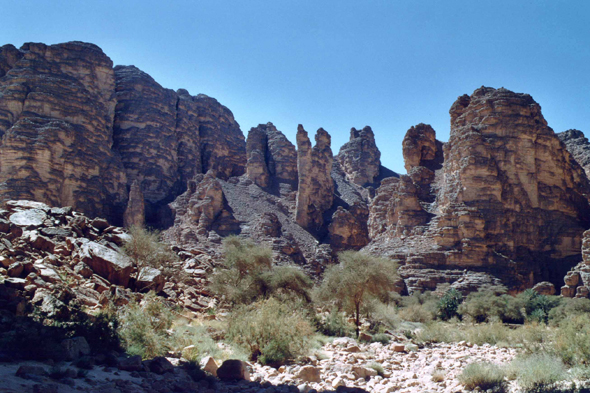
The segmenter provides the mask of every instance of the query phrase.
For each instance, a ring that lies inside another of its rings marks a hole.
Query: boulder
[[[148,366],[150,371],[158,374],[162,374],[173,371],[174,367],[170,361],[167,358],[159,356],[154,358],[148,362]]]
[[[318,383],[321,382],[321,376],[320,369],[314,366],[307,365],[302,367],[296,375],[296,379],[297,378],[305,382],[314,382]]]
[[[80,252],[82,260],[97,274],[115,284],[123,286],[127,286],[129,282],[130,276],[133,270],[133,265],[129,257],[112,250],[102,245],[95,242],[87,242],[81,246]]]
[[[66,339],[61,342],[61,346],[64,352],[65,360],[71,361],[77,359],[82,356],[89,355],[90,353],[90,347],[88,343],[85,338],[80,336],[81,337],[75,337],[68,339]]]
[[[158,293],[162,291],[165,283],[165,279],[160,270],[153,268],[149,267],[145,267],[139,270],[138,276],[135,282],[135,289],[140,290],[150,291],[152,290]]]
[[[220,380],[228,381],[237,380],[243,380],[250,381],[250,376],[247,364],[240,360],[232,359],[224,361],[217,371],[217,375]]]
[[[42,226],[44,222],[47,218],[47,214],[43,210],[39,209],[31,209],[17,212],[10,215],[9,220],[12,223],[20,227],[31,228],[36,228]]]
[[[209,373],[214,376],[217,376],[217,371],[219,367],[213,357],[209,356],[205,356],[207,357],[202,358],[200,362],[201,370],[202,370]]]
[[[537,283],[533,288],[533,290],[542,295],[555,295],[556,291],[555,287],[552,283],[545,281],[543,282]]]
[[[120,370],[132,372],[135,371],[143,371],[143,368],[142,359],[140,355],[136,355],[126,358],[119,358],[118,365],[118,367]]]

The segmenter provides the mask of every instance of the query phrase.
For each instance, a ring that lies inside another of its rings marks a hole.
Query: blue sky
[[[449,108],[457,97],[484,85],[531,94],[542,106],[545,117],[556,133],[572,127],[590,133],[590,1],[531,0],[427,1],[287,1],[225,1],[219,0],[197,1],[60,1],[0,0],[0,44],[11,43],[18,47],[25,42],[44,42],[50,44],[74,40],[88,41],[99,45],[116,64],[135,65],[150,74],[163,86],[175,89],[186,88],[192,94],[204,93],[215,98],[232,110],[244,133],[257,124],[271,121],[293,141],[299,122],[311,133],[322,126],[331,134],[334,153],[348,140],[350,128],[370,125],[375,132],[384,165],[404,174],[401,143],[407,129],[420,122],[432,124],[440,140],[447,141],[449,133]]]

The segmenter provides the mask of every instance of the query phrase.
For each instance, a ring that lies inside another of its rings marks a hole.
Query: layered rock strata
[[[121,216],[127,199],[126,178],[119,156],[111,150],[113,134],[112,128],[116,103],[115,93],[115,79],[111,60],[95,45],[77,42],[49,46],[42,44],[26,43],[18,50],[8,45],[3,47],[0,56],[2,75],[0,84],[0,200],[15,199],[32,199],[46,202],[54,206],[71,205],[91,215]]]
[[[424,160],[431,160],[434,137],[430,131],[418,133],[428,137],[417,137],[418,143],[404,143],[404,151],[411,178],[383,183],[371,207],[370,230],[376,238],[369,248],[401,259],[405,264],[400,270],[410,291],[432,289],[440,282],[454,282],[463,276],[463,270],[485,273],[489,282],[499,278],[512,288],[532,287],[538,281],[550,281],[556,284],[579,254],[582,232],[589,226],[590,208],[587,198],[590,188],[584,171],[568,152],[542,116],[540,107],[529,95],[514,93],[505,89],[482,88],[469,95],[462,96],[451,107],[451,138],[444,146],[444,162],[439,170],[414,172]],[[428,186],[435,199],[431,202],[426,199]],[[409,134],[417,132],[416,126]]]
[[[298,176],[297,167],[297,154],[295,146],[270,122],[265,125],[261,124],[249,131],[246,145],[247,157],[247,171],[248,177],[260,187],[281,186],[281,185],[288,186],[293,190],[297,187]]]
[[[380,165],[380,152],[376,145],[373,131],[368,125],[361,130],[352,128],[350,132],[350,140],[341,147],[339,153],[335,158],[351,182],[360,186],[372,185],[379,175]]]
[[[572,129],[557,134],[559,138],[565,145],[567,149],[575,159],[584,169],[588,177],[590,174],[590,143],[582,131]]]
[[[299,124],[296,137],[297,143],[297,164],[299,179],[296,206],[296,221],[299,225],[313,233],[320,231],[324,223],[323,213],[332,206],[334,198],[334,185],[331,176],[333,157],[331,147],[331,136],[322,128],[318,129],[315,138],[316,144],[312,147],[308,134]]]
[[[245,170],[245,142],[239,127],[231,112],[215,100],[204,95],[192,96],[185,90],[174,91],[163,88],[148,75],[133,66],[113,66],[111,60],[95,45],[78,42],[50,45],[27,43],[19,49],[7,44],[0,51],[0,133],[2,140],[0,147],[0,200],[27,198],[46,202],[51,205],[70,205],[92,216],[105,216],[119,223],[128,204],[128,192],[134,182],[138,181],[145,203],[145,217],[150,225],[165,226],[169,221],[167,204],[186,189],[187,181],[197,174],[210,171],[221,178],[241,175]]]

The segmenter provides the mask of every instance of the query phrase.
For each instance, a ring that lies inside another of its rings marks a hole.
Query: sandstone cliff
[[[338,162],[350,181],[355,184],[362,186],[373,184],[379,174],[380,166],[380,152],[375,143],[374,134],[371,127],[367,126],[360,130],[352,128],[350,132],[350,140],[341,147],[339,153],[335,158]]]
[[[559,138],[565,145],[567,149],[578,163],[583,167],[588,177],[590,174],[590,143],[582,131],[572,129],[557,134]]]
[[[470,96],[463,95],[451,107],[451,138],[444,146],[444,162],[441,169],[423,167],[418,175],[415,171],[426,160],[431,160],[434,136],[430,130],[417,138],[412,137],[418,127],[408,131],[409,138],[418,142],[404,143],[404,155],[410,174],[398,182],[392,181],[381,186],[371,207],[370,227],[375,239],[368,249],[387,253],[405,261],[401,271],[410,290],[432,289],[440,282],[470,281],[471,272],[483,272],[487,278],[478,278],[492,283],[499,278],[513,288],[531,287],[536,282],[548,280],[556,284],[579,254],[582,233],[589,223],[590,213],[587,197],[590,189],[585,173],[560,142],[543,117],[539,106],[529,95],[513,93],[507,90],[481,87]],[[429,199],[427,187],[435,198]]]
[[[209,171],[222,178],[239,175],[245,172],[245,142],[240,129],[231,112],[215,100],[204,95],[190,96],[186,90],[173,91],[163,88],[148,75],[133,66],[113,66],[111,60],[95,45],[76,42],[55,45],[25,44],[19,50],[8,44],[0,50],[0,120],[0,200],[23,198],[33,199],[57,206],[70,205],[92,216],[104,216],[119,224],[127,205],[129,188],[137,180],[145,202],[145,218],[150,225],[167,226],[171,219],[166,205],[186,190],[187,181],[197,174]]]

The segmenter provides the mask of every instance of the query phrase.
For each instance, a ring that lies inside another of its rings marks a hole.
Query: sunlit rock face
[[[93,216],[100,215],[120,218],[127,200],[126,175],[120,158],[111,148],[113,141],[112,128],[116,106],[115,87],[115,77],[111,60],[95,45],[78,42],[51,45],[28,43],[17,49],[10,45],[3,46],[0,52],[0,133],[2,137],[0,145],[0,199],[31,199],[57,206],[70,205]]]
[[[350,140],[341,147],[339,153],[335,158],[338,162],[350,181],[355,184],[361,186],[372,184],[379,175],[381,153],[377,147],[375,141],[374,134],[371,127],[367,126],[360,130],[352,128],[350,132]]]
[[[323,213],[331,207],[334,199],[334,183],[331,177],[333,158],[331,147],[331,136],[321,127],[317,132],[315,138],[316,144],[312,147],[308,134],[301,125],[299,125],[296,138],[297,146],[298,185],[296,215],[296,221],[299,225],[313,233],[319,231],[324,224]]]
[[[436,144],[432,131],[416,133],[418,126],[407,133],[419,135],[405,138],[416,142],[404,144],[404,155],[410,174],[399,181],[383,184],[371,206],[370,229],[375,239],[372,248],[385,249],[406,261],[401,270],[410,290],[430,289],[440,282],[457,281],[462,275],[462,270],[481,271],[492,277],[499,277],[512,287],[523,288],[544,280],[557,282],[580,252],[582,231],[589,225],[590,211],[587,198],[590,188],[584,172],[543,118],[540,107],[529,95],[516,93],[507,90],[481,87],[470,96],[461,96],[451,107],[451,137],[444,147],[444,162],[439,170],[435,165],[415,173],[421,163],[429,161]],[[429,200],[425,185],[429,185],[433,198]]]
[[[220,178],[242,175],[245,170],[245,140],[231,112],[215,100],[204,95],[192,96],[185,90],[174,91],[163,88],[148,75],[133,66],[113,66],[111,61],[96,45],[78,42],[50,45],[28,43],[17,49],[10,45],[2,46],[0,53],[0,195],[1,200],[24,198],[39,200],[55,206],[70,205],[91,216],[103,216],[120,225],[127,206],[129,188],[136,182],[145,201],[145,219],[150,225],[163,226],[171,224],[167,204],[186,190],[186,183],[197,174],[209,171]],[[137,200],[135,206],[142,206]]]

